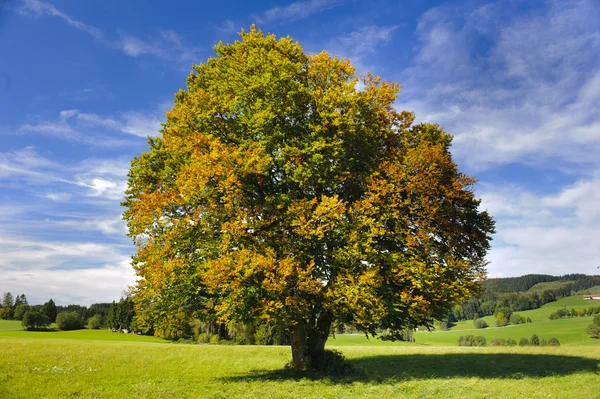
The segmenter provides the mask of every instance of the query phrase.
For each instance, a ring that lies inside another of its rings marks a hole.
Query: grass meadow
[[[575,298],[566,298],[540,309],[520,313],[533,319],[534,323],[479,330],[471,328],[472,322],[460,323],[450,331],[416,332],[416,343],[388,342],[353,334],[338,335],[328,341],[328,348],[340,350],[349,360],[356,370],[349,375],[338,377],[309,373],[297,374],[284,368],[292,356],[289,347],[265,346],[238,346],[173,344],[158,338],[114,333],[104,330],[84,330],[64,332],[24,332],[17,321],[0,321],[0,398],[76,397],[89,398],[318,398],[515,398],[600,398],[600,342],[585,336],[585,328],[591,321],[590,317],[548,321],[549,313],[563,306],[579,308],[600,305]],[[466,334],[484,335],[488,339],[530,337],[534,332],[542,338],[558,337],[561,347],[494,347],[472,348],[456,346],[457,337]]]

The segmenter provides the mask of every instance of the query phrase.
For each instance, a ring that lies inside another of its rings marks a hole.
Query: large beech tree
[[[372,75],[357,76],[349,60],[335,58],[324,52],[308,56],[294,40],[266,35],[254,27],[233,44],[217,44],[215,57],[193,67],[184,90],[180,90],[161,130],[161,137],[149,140],[150,150],[133,160],[129,174],[125,218],[138,249],[133,264],[139,279],[134,289],[138,325],[152,326],[157,334],[171,338],[184,330],[191,314],[205,308],[221,322],[261,319],[284,327],[290,334],[293,361],[297,369],[311,368],[323,352],[333,322],[343,322],[372,335],[382,327],[400,335],[407,327],[430,323],[433,318],[445,316],[452,304],[473,295],[485,273],[485,257],[495,225],[489,214],[478,210],[479,202],[472,190],[475,179],[460,173],[449,151],[452,137],[436,124],[413,124],[414,114],[394,109],[400,86]]]

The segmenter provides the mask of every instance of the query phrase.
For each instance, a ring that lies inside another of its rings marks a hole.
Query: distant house
[[[584,295],[583,299],[586,300],[600,300],[600,294],[594,294],[590,295]]]

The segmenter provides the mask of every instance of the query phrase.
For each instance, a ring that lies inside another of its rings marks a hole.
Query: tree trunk
[[[295,369],[299,371],[311,369],[316,370],[321,368],[322,359],[325,352],[325,345],[328,338],[332,323],[332,318],[330,312],[322,312],[313,323],[309,324],[299,323],[294,329],[291,334],[292,359]]]

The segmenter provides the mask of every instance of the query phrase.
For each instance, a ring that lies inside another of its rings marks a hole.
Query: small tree
[[[540,342],[539,337],[535,334],[533,334],[530,339],[530,345],[533,346],[540,346]]]
[[[13,296],[10,292],[6,292],[3,294],[2,303],[2,307],[7,308],[13,308],[14,304],[14,301]]]
[[[95,314],[95,315],[89,318],[88,321],[87,328],[90,329],[98,329],[101,327],[102,323],[102,318],[99,314]]]
[[[558,339],[554,337],[553,337],[548,340],[548,345],[551,346],[560,346],[560,343]]]
[[[486,341],[485,337],[481,336],[476,336],[474,339],[474,345],[472,346],[478,346],[483,347],[487,345],[487,341]]]
[[[22,326],[27,330],[34,330],[43,329],[47,327],[50,323],[47,317],[43,314],[39,312],[33,310],[29,310],[23,315],[22,322]]]
[[[507,325],[507,319],[505,316],[504,312],[498,312],[496,315],[496,326],[498,327],[502,327]]]
[[[30,306],[26,304],[21,303],[21,304],[15,307],[13,318],[16,320],[22,320],[24,315],[30,308]]]
[[[510,317],[510,324],[516,325],[520,324],[525,323],[526,320],[521,316],[517,313],[512,313]]]
[[[523,337],[524,338],[521,338],[519,342],[519,346],[527,346],[529,345],[529,341],[528,339]]]
[[[43,305],[41,311],[41,313],[45,315],[51,323],[55,322],[55,321],[57,317],[57,308],[53,300],[51,299]]]
[[[508,338],[506,342],[506,346],[515,346],[517,345],[517,341],[511,338]]]
[[[596,339],[600,339],[600,313],[599,313],[595,315],[593,320],[593,324],[588,325],[587,329],[587,333],[589,334],[591,338]]]
[[[481,329],[489,327],[488,326],[487,322],[483,319],[479,318],[474,320],[474,325],[477,329]]]
[[[56,321],[57,327],[61,330],[70,330],[83,329],[84,323],[80,315],[75,311],[71,312],[61,312],[57,314]]]

